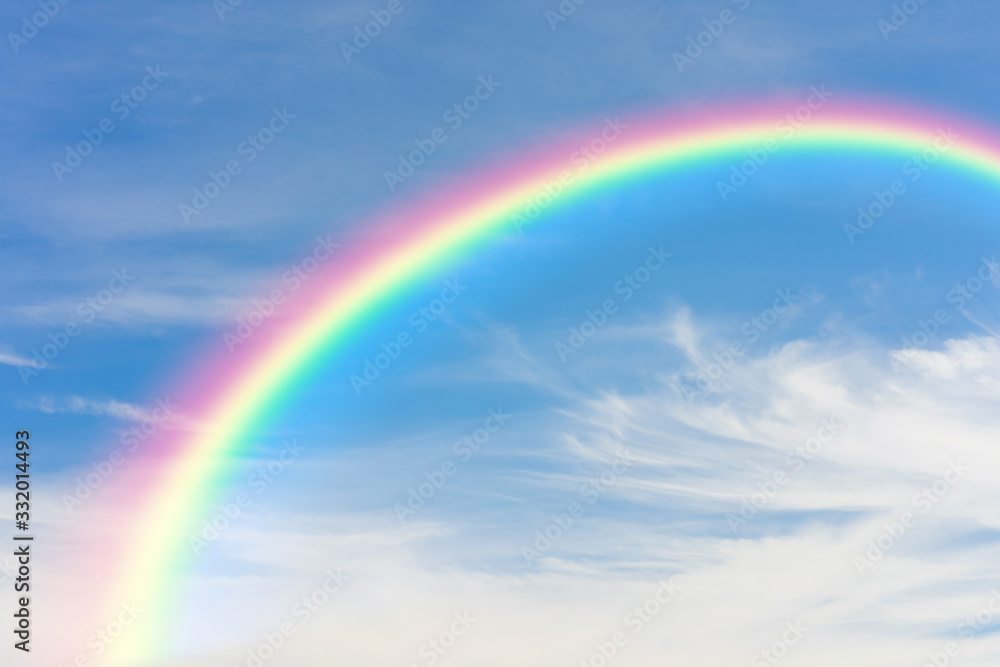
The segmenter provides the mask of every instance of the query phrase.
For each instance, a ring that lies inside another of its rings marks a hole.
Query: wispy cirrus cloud
[[[37,362],[31,359],[25,358],[19,355],[9,346],[4,344],[0,344],[0,364],[15,366],[19,366],[38,367]]]
[[[31,399],[22,399],[17,402],[18,409],[36,411],[46,414],[70,414],[109,417],[122,421],[139,423],[147,420],[162,421],[162,417],[155,415],[157,409],[111,399],[91,399],[79,396],[54,397],[50,396],[41,396]]]

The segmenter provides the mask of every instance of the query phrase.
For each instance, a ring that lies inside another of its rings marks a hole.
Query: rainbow
[[[624,127],[612,119],[554,141],[546,148],[500,160],[499,166],[447,184],[429,196],[387,213],[365,227],[376,230],[343,245],[343,252],[325,265],[283,310],[284,317],[270,321],[232,355],[219,342],[176,387],[189,404],[202,406],[194,420],[200,427],[185,433],[166,433],[156,444],[156,465],[137,475],[119,495],[130,498],[138,519],[123,546],[108,595],[109,607],[135,598],[161,610],[102,657],[103,665],[136,665],[155,658],[165,639],[172,590],[186,558],[190,528],[201,521],[244,437],[265,419],[269,409],[291,391],[315,358],[328,352],[372,313],[415,278],[448,264],[450,260],[501,234],[518,232],[516,221],[548,206],[558,205],[590,190],[670,167],[723,158],[729,163],[741,163],[751,151],[775,142],[780,151],[865,152],[908,156],[937,150],[951,164],[1000,182],[1000,139],[971,123],[876,102],[849,102],[836,98],[821,109],[802,111],[801,101],[775,101],[721,114],[706,112],[628,117]],[[958,138],[945,148],[940,138],[949,126]],[[783,119],[799,111],[798,123]]]

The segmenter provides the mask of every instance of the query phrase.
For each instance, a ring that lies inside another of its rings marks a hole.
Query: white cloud
[[[15,366],[19,366],[38,367],[38,364],[33,360],[19,356],[9,345],[0,344],[0,364]]]
[[[159,665],[246,664],[247,654],[284,621],[294,622],[296,633],[266,664],[305,667],[329,664],[331,641],[344,664],[426,664],[420,647],[447,629],[454,613],[468,610],[477,622],[439,662],[500,667],[581,663],[620,630],[629,640],[609,664],[636,667],[667,662],[694,666],[749,663],[797,622],[807,630],[780,665],[909,667],[942,649],[961,621],[987,605],[1000,572],[995,556],[1000,496],[996,483],[1000,348],[996,339],[975,336],[946,342],[941,350],[916,352],[894,372],[890,351],[862,339],[795,341],[744,359],[718,378],[706,394],[689,401],[677,389],[687,369],[645,360],[662,380],[639,391],[595,391],[566,410],[552,411],[545,429],[562,437],[537,447],[538,434],[526,429],[512,446],[521,457],[537,451],[547,474],[483,468],[469,484],[487,493],[499,484],[512,501],[499,513],[477,511],[471,496],[456,492],[433,500],[448,511],[424,513],[402,527],[390,512],[373,512],[324,505],[324,497],[338,497],[329,478],[304,501],[303,486],[317,468],[336,474],[336,453],[293,469],[210,547],[183,585],[185,599],[199,600],[184,611],[176,659]],[[543,524],[532,518],[566,505],[620,447],[633,453],[638,462],[537,562],[526,565],[518,550]],[[339,568],[352,578],[308,623],[297,623],[292,606],[322,583],[326,570]],[[725,518],[780,469],[790,478],[737,535],[732,534]],[[661,342],[668,327],[683,325],[683,334],[671,338],[694,358],[727,342],[708,339],[692,316],[643,330]],[[659,579],[676,575],[680,592],[636,635],[624,617],[655,594]],[[906,510],[919,518],[862,576],[854,561]],[[971,467],[926,514],[917,510],[912,496],[933,485],[957,459]],[[969,667],[994,666],[1000,635],[985,633],[962,645],[961,662]],[[785,454],[806,444],[829,418],[843,425],[801,469],[791,470]],[[520,363],[531,364],[532,356],[506,330],[501,337]],[[549,388],[555,374],[518,372],[518,380]],[[73,409],[129,411],[81,402]],[[677,359],[665,353],[672,343],[660,342],[660,358]]]
[[[31,400],[23,399],[18,402],[18,408],[25,410],[36,410],[45,414],[70,414],[100,416],[107,416],[118,420],[138,423],[149,420],[161,421],[163,417],[157,417],[158,412],[157,408],[149,408],[112,399],[95,400],[77,396],[71,396],[60,398],[55,398],[51,396],[41,396]]]

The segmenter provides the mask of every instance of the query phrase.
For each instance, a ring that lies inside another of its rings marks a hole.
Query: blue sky
[[[334,647],[346,664],[431,664],[424,647],[466,610],[478,619],[435,663],[525,665],[586,663],[621,629],[627,637],[612,660],[624,667],[674,661],[690,665],[769,664],[789,636],[782,665],[920,665],[955,640],[962,665],[995,665],[999,651],[991,615],[967,642],[959,623],[987,606],[996,585],[995,442],[1000,362],[997,185],[956,167],[934,166],[864,235],[849,241],[842,227],[900,174],[907,154],[780,154],[725,202],[715,188],[741,156],[727,156],[589,192],[416,282],[313,372],[287,406],[254,433],[222,502],[244,491],[255,501],[235,525],[199,555],[181,586],[190,606],[161,665],[241,664],[308,594],[340,567],[351,579],[268,660],[268,665],[325,666]],[[839,99],[878,96],[1000,126],[998,84],[987,74],[998,55],[995,2],[927,2],[891,33],[892,2],[584,2],[554,25],[555,0],[480,4],[402,0],[380,33],[347,59],[343,45],[390,2],[242,2],[220,15],[218,1],[157,4],[67,3],[32,37],[0,44],[2,170],[0,367],[6,429],[29,427],[47,443],[36,459],[41,524],[53,537],[78,528],[60,499],[135,426],[154,415],[167,377],[221,339],[321,238],[343,241],[380,211],[571,128],[598,133],[607,119],[732,106],[747,98],[804,99],[820,85]],[[402,330],[414,333],[414,345],[359,394],[349,380]],[[448,136],[422,167],[391,190],[384,174],[439,126]],[[702,54],[678,71],[673,54],[728,9],[735,18]],[[858,565],[872,541],[909,510],[917,520],[878,563]],[[50,365],[22,382],[33,356],[72,320],[81,330]],[[409,319],[451,280],[466,288],[443,315],[423,328]],[[625,618],[673,576],[679,589],[638,631]],[[576,352],[560,349],[609,298],[616,308]],[[17,0],[0,10],[3,33],[18,33],[40,5]],[[445,115],[484,79],[498,85],[467,119]],[[53,662],[91,653],[74,635],[48,645]],[[652,255],[669,254],[638,291],[619,289]],[[747,517],[739,509],[778,474],[779,491]],[[202,211],[184,215],[213,176],[225,185]],[[265,484],[261,475],[293,441],[296,454]],[[67,145],[101,140],[78,164],[67,162]],[[937,329],[913,352],[903,346],[937,317]],[[58,557],[52,555],[50,601],[59,604]],[[274,140],[257,148],[247,138],[269,127]],[[574,502],[582,509],[568,529],[558,523]],[[412,505],[410,491],[447,479]],[[935,499],[926,513],[916,497],[927,487]],[[746,351],[730,365],[724,353],[736,342]],[[954,296],[979,275],[975,298]],[[189,428],[181,413],[163,428]],[[549,547],[535,532],[560,533]]]

